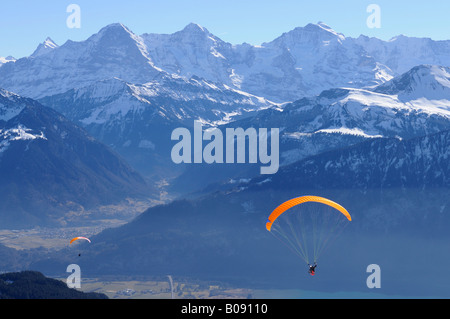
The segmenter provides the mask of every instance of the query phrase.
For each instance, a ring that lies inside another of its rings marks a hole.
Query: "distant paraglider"
[[[90,239],[86,237],[76,237],[71,240],[69,245],[70,245],[79,240],[84,240],[89,242],[90,243],[91,243]],[[81,253],[79,253],[78,256],[81,257]]]
[[[315,196],[303,196],[286,201],[277,207],[269,216],[266,223],[266,229],[290,248],[306,262],[309,267],[309,273],[314,276],[317,265],[317,260],[327,245],[334,240],[347,225],[352,218],[348,211],[341,205],[326,198]]]

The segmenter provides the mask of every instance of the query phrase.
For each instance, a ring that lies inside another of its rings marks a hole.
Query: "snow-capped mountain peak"
[[[47,37],[45,41],[44,42],[39,44],[39,45],[31,56],[31,57],[35,57],[43,55],[59,47],[50,37]]]
[[[115,23],[112,23],[102,28],[98,33],[99,34],[103,34],[107,32],[112,31],[114,32],[123,30],[126,32],[131,32],[125,25],[119,22]]]
[[[130,50],[125,53],[130,54],[130,58],[133,58],[133,47],[137,47],[139,51],[144,57],[148,59],[148,58],[145,46],[141,37],[135,34],[128,28],[124,25],[120,23],[113,23],[103,28],[96,34],[90,37],[87,41],[89,41],[99,45],[103,48],[103,47],[122,46],[128,50]]]
[[[407,101],[425,98],[431,100],[450,100],[450,67],[431,65],[419,65],[404,74],[389,81],[377,87],[374,91],[387,94],[397,94],[400,100]]]
[[[345,39],[344,35],[336,32],[332,28],[325,24],[321,22],[316,24],[310,23],[303,27],[297,27],[290,31],[282,34],[281,36],[269,43],[263,44],[265,46],[275,45],[276,46],[285,46],[291,49],[294,47],[303,47],[304,51],[306,46],[328,46],[332,42],[342,43]]]
[[[148,49],[142,37],[135,34],[127,27],[121,23],[113,23],[101,29],[97,34],[92,36],[89,40],[99,45],[99,53],[104,53],[100,50],[114,51],[114,53],[123,56],[124,59],[129,60],[134,60],[150,65],[151,72],[155,75],[163,70],[155,66],[148,52]]]
[[[200,25],[196,23],[191,23],[187,25],[181,32],[192,33],[204,33],[209,34],[209,32],[207,29]]]
[[[44,42],[44,44],[46,47],[55,48],[59,46],[49,37],[48,36]]]
[[[232,45],[226,43],[211,33],[204,27],[198,24],[194,23],[189,23],[184,29],[166,37],[166,40],[170,40],[171,43],[177,42],[181,46],[181,50],[187,52],[191,54],[195,54],[199,55],[206,54],[208,55],[212,53],[213,56],[217,58],[218,57],[224,58],[221,52],[224,46],[227,47]],[[152,43],[147,43],[150,48],[153,47]],[[193,58],[202,58],[200,55],[195,57],[190,57]]]
[[[45,54],[41,54],[34,57],[21,59],[22,63],[8,63],[0,68],[0,86],[24,96],[38,98],[65,92],[75,87],[82,87],[106,79],[117,77],[133,83],[144,83],[150,81],[163,72],[160,68],[155,67],[148,54],[147,49],[142,38],[134,34],[122,24],[117,23],[106,26],[83,42],[69,41]]]
[[[345,36],[341,33],[339,33],[337,32],[328,25],[323,22],[320,21],[316,24],[309,24],[304,28],[310,30],[314,30],[317,32],[322,32],[322,30],[327,32],[331,34],[332,36],[336,37],[341,40],[345,40]]]

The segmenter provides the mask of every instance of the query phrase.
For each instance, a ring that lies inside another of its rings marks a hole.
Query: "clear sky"
[[[321,21],[346,36],[356,37],[362,34],[387,40],[399,34],[420,37],[429,37],[436,40],[450,40],[450,1],[446,0],[269,0],[131,0],[124,1],[108,0],[0,0],[0,56],[12,55],[17,58],[30,55],[39,44],[50,36],[59,46],[69,39],[76,41],[84,40],[108,24],[119,22],[124,24],[137,34],[150,33],[172,33],[178,31],[191,22],[198,23],[223,40],[235,44],[244,43],[259,44],[270,41],[282,34],[300,26]],[[68,28],[66,22],[70,14],[65,11],[70,4],[77,4],[81,10],[81,28]],[[369,4],[377,4],[381,10],[381,28],[369,28],[366,22],[371,13],[366,12]]]

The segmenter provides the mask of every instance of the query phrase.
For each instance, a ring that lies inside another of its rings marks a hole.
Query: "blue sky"
[[[30,55],[38,45],[49,35],[59,46],[69,39],[76,41],[84,40],[110,23],[120,22],[126,25],[136,34],[149,33],[172,33],[180,30],[190,22],[198,23],[220,38],[233,44],[244,43],[259,44],[270,41],[293,28],[323,21],[337,31],[347,36],[356,37],[362,34],[387,40],[399,34],[420,37],[429,37],[436,40],[450,39],[450,25],[449,21],[450,1],[444,0],[429,0],[425,1],[409,0],[318,0],[314,1],[292,0],[150,0],[130,0],[126,1],[108,0],[13,0],[0,3],[0,56],[12,55],[17,58]],[[81,29],[67,28],[66,19],[71,14],[66,12],[67,6],[73,3],[81,7]],[[370,14],[366,10],[369,4],[377,4],[381,10],[381,28],[368,28],[366,21]]]

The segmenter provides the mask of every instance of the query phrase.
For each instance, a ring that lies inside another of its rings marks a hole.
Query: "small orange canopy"
[[[77,237],[73,238],[70,242],[70,244],[71,244],[76,241],[81,239],[83,240],[87,240],[90,244],[91,242],[88,238],[84,237]]]

